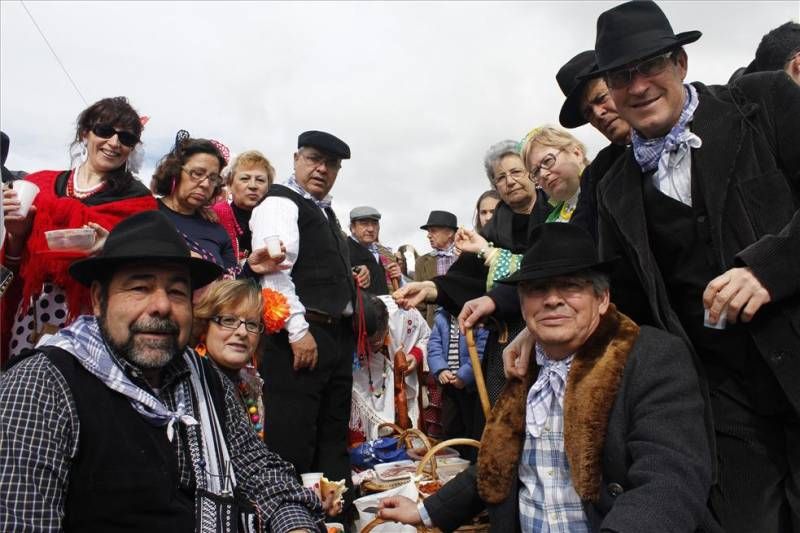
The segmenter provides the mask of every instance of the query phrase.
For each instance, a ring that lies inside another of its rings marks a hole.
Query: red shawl
[[[239,228],[235,215],[231,206],[225,199],[212,205],[213,211],[217,214],[219,224],[223,227],[230,237],[233,247],[235,257],[238,263],[241,259],[238,238],[241,232]]]
[[[158,208],[155,199],[149,195],[122,199],[95,206],[89,206],[74,198],[57,196],[55,190],[56,177],[63,171],[42,171],[30,175],[25,178],[38,186],[40,191],[33,202],[37,209],[32,230],[22,257],[20,276],[24,282],[22,292],[23,310],[27,310],[31,297],[39,293],[45,280],[52,282],[65,289],[70,321],[90,305],[88,289],[77,282],[68,273],[68,267],[76,259],[75,254],[51,252],[48,247],[44,232],[51,230],[82,227],[88,222],[94,222],[110,230],[123,219],[133,214],[146,210],[152,210]]]

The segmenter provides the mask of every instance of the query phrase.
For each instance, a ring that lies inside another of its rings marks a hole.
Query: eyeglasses
[[[666,69],[673,55],[673,51],[640,62],[630,67],[607,72],[605,76],[606,82],[611,89],[621,89],[626,87],[631,84],[635,72],[645,77],[651,77],[659,74]]]
[[[532,296],[543,296],[553,289],[564,297],[576,296],[582,293],[585,287],[593,283],[588,280],[577,278],[557,278],[538,281],[522,282],[519,287],[524,294]]]
[[[188,169],[182,166],[182,170],[186,172],[194,183],[200,183],[207,179],[212,186],[216,188],[222,184],[223,180],[219,174],[213,173],[209,173],[205,170],[200,168]]]
[[[500,174],[494,178],[495,184],[501,184],[505,182],[507,178],[511,178],[516,181],[520,181],[522,179],[526,176],[526,171],[522,169],[513,169],[504,174]]]
[[[264,325],[259,321],[248,321],[242,320],[237,317],[228,315],[219,315],[209,319],[225,329],[236,330],[240,327],[241,324],[244,324],[246,331],[250,333],[261,333],[264,329]]]
[[[531,175],[534,179],[538,179],[540,175],[542,169],[548,170],[552,168],[556,163],[558,154],[564,150],[562,148],[556,152],[547,154],[540,162],[538,166],[534,167],[531,171]]]
[[[341,162],[339,158],[333,157],[326,157],[317,153],[308,154],[302,151],[301,156],[316,168],[324,163],[327,169],[338,170],[341,168]]]
[[[132,133],[125,131],[117,130],[111,126],[106,124],[96,123],[91,129],[92,133],[98,137],[105,139],[109,139],[116,135],[117,135],[119,142],[127,147],[132,148],[136,146],[139,142],[139,137]]]

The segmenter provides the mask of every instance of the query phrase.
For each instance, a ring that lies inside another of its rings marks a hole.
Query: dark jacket
[[[593,531],[667,533],[717,529],[705,504],[711,484],[711,454],[706,437],[704,403],[689,351],[680,339],[654,328],[638,326],[611,306],[598,327],[576,355],[568,376],[564,404],[564,439],[573,485],[582,502]],[[539,373],[535,365],[526,381],[510,380],[492,411],[483,436],[477,469],[465,471],[424,503],[434,523],[446,531],[452,530],[488,504],[492,532],[519,532],[517,468],[525,437],[525,413],[527,392]]]
[[[596,197],[598,184],[608,170],[621,155],[625,153],[626,147],[612,143],[601,150],[588,166],[584,170],[581,176],[580,193],[577,205],[570,222],[588,231],[597,243],[597,204]]]
[[[800,89],[784,72],[766,72],[743,76],[732,86],[705,86],[695,82],[700,100],[690,129],[702,139],[702,147],[692,150],[692,181],[707,211],[713,251],[724,271],[734,267],[748,266],[769,291],[772,301],[761,308],[746,327],[760,353],[772,369],[794,408],[800,413],[800,301],[800,121]],[[599,247],[603,258],[618,256],[624,259],[612,277],[612,299],[638,322],[654,325],[690,341],[669,301],[665,284],[649,244],[642,189],[642,173],[629,149],[606,174],[598,189]]]
[[[384,267],[380,261],[376,260],[371,251],[351,237],[347,238],[350,262],[353,267],[361,265],[367,266],[370,274],[370,285],[367,290],[371,293],[378,295],[384,295],[389,293],[389,290],[386,279],[386,272]]]

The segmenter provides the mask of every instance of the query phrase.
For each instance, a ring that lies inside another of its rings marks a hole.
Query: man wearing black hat
[[[0,380],[0,531],[95,531],[202,532],[239,531],[237,520],[256,521],[274,531],[317,531],[322,517],[317,495],[297,483],[292,466],[267,449],[250,428],[232,384],[210,359],[200,358],[187,346],[192,324],[192,292],[222,275],[220,267],[192,256],[182,237],[162,212],[148,211],[124,219],[112,230],[100,255],[72,263],[69,274],[90,289],[93,314],[81,316],[18,362]]]
[[[448,532],[488,506],[491,532],[583,532],[594,531],[691,532],[716,526],[705,504],[711,481],[711,455],[705,430],[703,399],[689,351],[681,339],[651,327],[637,325],[609,302],[608,262],[601,262],[590,234],[572,224],[543,224],[535,229],[519,270],[504,281],[517,287],[526,326],[537,340],[532,356],[536,363],[522,380],[509,380],[492,411],[483,434],[477,467],[465,471],[419,505],[398,497],[381,501],[381,518],[437,526]]]
[[[433,210],[429,215],[427,222],[419,228],[425,230],[430,244],[433,250],[429,253],[418,258],[415,267],[415,281],[419,282],[428,281],[437,276],[445,274],[458,257],[454,242],[455,234],[458,228],[456,215],[447,211]],[[419,307],[430,327],[433,324],[437,304],[428,304],[422,303]]]
[[[715,426],[719,484],[711,492],[711,505],[727,531],[783,531],[800,529],[800,484],[797,477],[800,458],[800,282],[800,89],[784,72],[764,72],[743,76],[730,86],[706,86],[700,83],[684,84],[689,60],[682,46],[700,38],[698,30],[675,34],[664,13],[651,1],[624,3],[601,14],[597,23],[596,56],[598,73],[603,75],[620,115],[633,126],[631,149],[611,167],[598,187],[599,241],[604,255],[623,255],[627,273],[619,272],[611,279],[615,297],[626,291],[648,304],[636,319],[679,335],[692,344],[707,380]]]
[[[286,251],[285,269],[262,275],[261,285],[283,292],[288,301],[291,313],[282,332],[268,337],[259,368],[264,381],[265,439],[270,449],[291,462],[299,473],[322,472],[331,480],[350,479],[350,465],[346,445],[351,399],[354,341],[352,321],[354,293],[353,277],[346,240],[332,208],[330,192],[337,178],[342,160],[350,158],[350,148],[341,140],[325,131],[306,131],[298,137],[298,149],[294,156],[294,172],[284,184],[271,186],[264,201],[254,209],[250,224],[254,243],[262,242],[267,236],[276,235],[283,241]]]
[[[377,295],[384,295],[390,292],[390,283],[395,283],[399,286],[402,277],[402,273],[391,250],[379,243],[381,213],[375,208],[368,206],[359,206],[350,211],[350,236],[348,243],[350,262],[354,267],[361,266],[369,269],[370,286],[364,288]]]

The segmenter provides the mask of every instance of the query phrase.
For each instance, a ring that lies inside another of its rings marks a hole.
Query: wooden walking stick
[[[475,342],[473,328],[466,328],[466,337],[468,350],[474,374],[476,385],[484,414],[486,420],[488,420],[491,409],[483,373]]]

